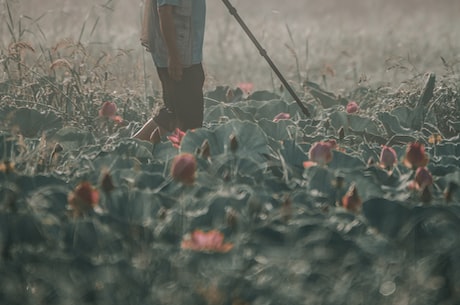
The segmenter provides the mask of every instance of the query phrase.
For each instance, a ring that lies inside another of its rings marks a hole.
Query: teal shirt
[[[170,5],[174,6],[174,19],[175,23],[177,40],[176,42],[178,50],[181,55],[182,62],[185,67],[195,64],[201,63],[203,59],[203,48],[206,13],[206,4],[205,0],[155,0],[158,7],[164,5]],[[167,50],[161,34],[158,18],[158,12],[154,8],[154,18],[153,22],[154,30],[154,38],[152,42],[153,46],[150,47],[156,67],[167,67],[168,63],[168,59]]]

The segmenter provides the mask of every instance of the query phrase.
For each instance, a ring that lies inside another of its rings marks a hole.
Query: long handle
[[[303,112],[307,117],[311,116],[309,111],[303,104],[297,95],[289,84],[276,66],[268,55],[265,49],[259,43],[245,23],[241,18],[238,13],[235,7],[233,7],[229,0],[222,0],[228,9],[230,13],[237,21],[254,44],[257,48],[261,56],[264,57],[272,69],[278,77],[284,86],[294,99]]]

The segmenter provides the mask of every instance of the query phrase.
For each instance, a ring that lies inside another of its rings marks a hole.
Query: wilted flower
[[[359,106],[355,101],[352,101],[348,102],[348,103],[346,107],[346,112],[349,113],[349,114],[358,112],[359,108]]]
[[[230,251],[233,247],[233,243],[224,243],[224,235],[220,231],[216,230],[212,230],[208,232],[205,232],[201,230],[194,230],[191,234],[187,234],[183,239],[181,243],[181,248],[195,251],[204,252],[214,252],[225,253]]]
[[[442,136],[438,134],[433,134],[428,138],[428,142],[431,144],[436,145],[442,141]]]
[[[178,155],[173,159],[171,169],[171,175],[174,180],[181,182],[187,185],[190,185],[194,183],[197,166],[196,158],[193,154],[187,153],[183,153]]]
[[[380,158],[379,159],[380,167],[381,167],[388,170],[392,169],[397,162],[397,155],[394,149],[391,147],[384,145],[381,150]]]
[[[359,195],[355,184],[352,184],[347,192],[342,198],[342,205],[344,208],[353,212],[358,212],[361,207],[362,203],[362,201]]]
[[[291,114],[282,112],[278,114],[274,117],[273,122],[277,122],[281,120],[286,120],[290,119],[290,115]]]
[[[426,167],[419,167],[416,171],[414,181],[410,182],[409,187],[410,189],[423,190],[424,188],[429,186],[433,184],[433,179],[432,175]]]
[[[4,161],[0,163],[0,172],[4,172],[5,174],[9,174],[14,172],[14,162],[12,162],[8,160],[4,160]]]
[[[182,140],[185,135],[185,132],[178,128],[176,128],[172,134],[168,136],[167,137],[175,148],[179,148]]]
[[[99,115],[100,117],[113,118],[116,116],[117,108],[116,104],[113,102],[105,101],[99,111]]]
[[[317,164],[324,165],[328,163],[332,160],[332,150],[336,145],[336,143],[332,142],[326,142],[320,141],[322,142],[317,142],[312,145],[309,151],[309,157],[310,161],[315,163]],[[305,167],[305,162],[304,165]]]
[[[417,142],[413,142],[408,144],[406,150],[405,156],[403,161],[404,165],[408,167],[408,168],[415,169],[419,167],[423,167],[427,165],[429,160],[429,159],[425,152],[425,146],[422,144]]]
[[[68,202],[70,206],[78,216],[79,215],[83,214],[91,210],[98,205],[99,201],[99,192],[88,182],[84,181],[77,185],[73,192],[68,193]]]

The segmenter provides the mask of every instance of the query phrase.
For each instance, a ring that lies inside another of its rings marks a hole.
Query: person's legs
[[[177,127],[184,131],[190,129],[198,128],[202,126],[203,122],[204,102],[203,95],[204,73],[201,63],[184,69],[183,77],[181,81],[175,83],[176,88],[175,92],[174,109],[177,121]]]
[[[158,127],[160,135],[162,135],[173,130],[175,127],[175,117],[172,109],[170,109],[173,105],[172,100],[174,89],[173,81],[169,77],[167,68],[157,68],[157,72],[162,86],[162,93],[165,106],[161,109],[157,115],[147,121],[141,128],[133,137],[134,138],[146,141],[153,141],[152,136],[155,131]]]
[[[151,140],[151,136],[157,127],[160,128],[160,134],[173,131],[177,127],[184,131],[201,127],[203,122],[204,102],[203,96],[204,72],[201,64],[197,64],[184,69],[182,80],[176,82],[170,78],[168,73],[167,68],[157,68],[158,73],[162,86],[164,106],[155,117],[149,120],[133,137],[143,140]]]

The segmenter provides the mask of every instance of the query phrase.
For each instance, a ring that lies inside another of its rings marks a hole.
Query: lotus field
[[[161,92],[146,94],[142,91],[108,89],[114,66],[88,60],[90,47],[68,41],[47,50],[17,39],[1,52],[1,59],[4,75],[0,90],[0,304],[133,304],[273,305],[322,304],[460,304],[460,75],[445,62],[446,73],[423,72],[396,87],[383,86],[362,82],[339,92],[323,77],[305,79],[293,87],[312,116],[306,117],[285,88],[256,89],[253,83],[219,84],[205,89],[204,127],[187,131],[177,129],[168,135],[158,136],[155,144],[130,138],[161,102]]]

